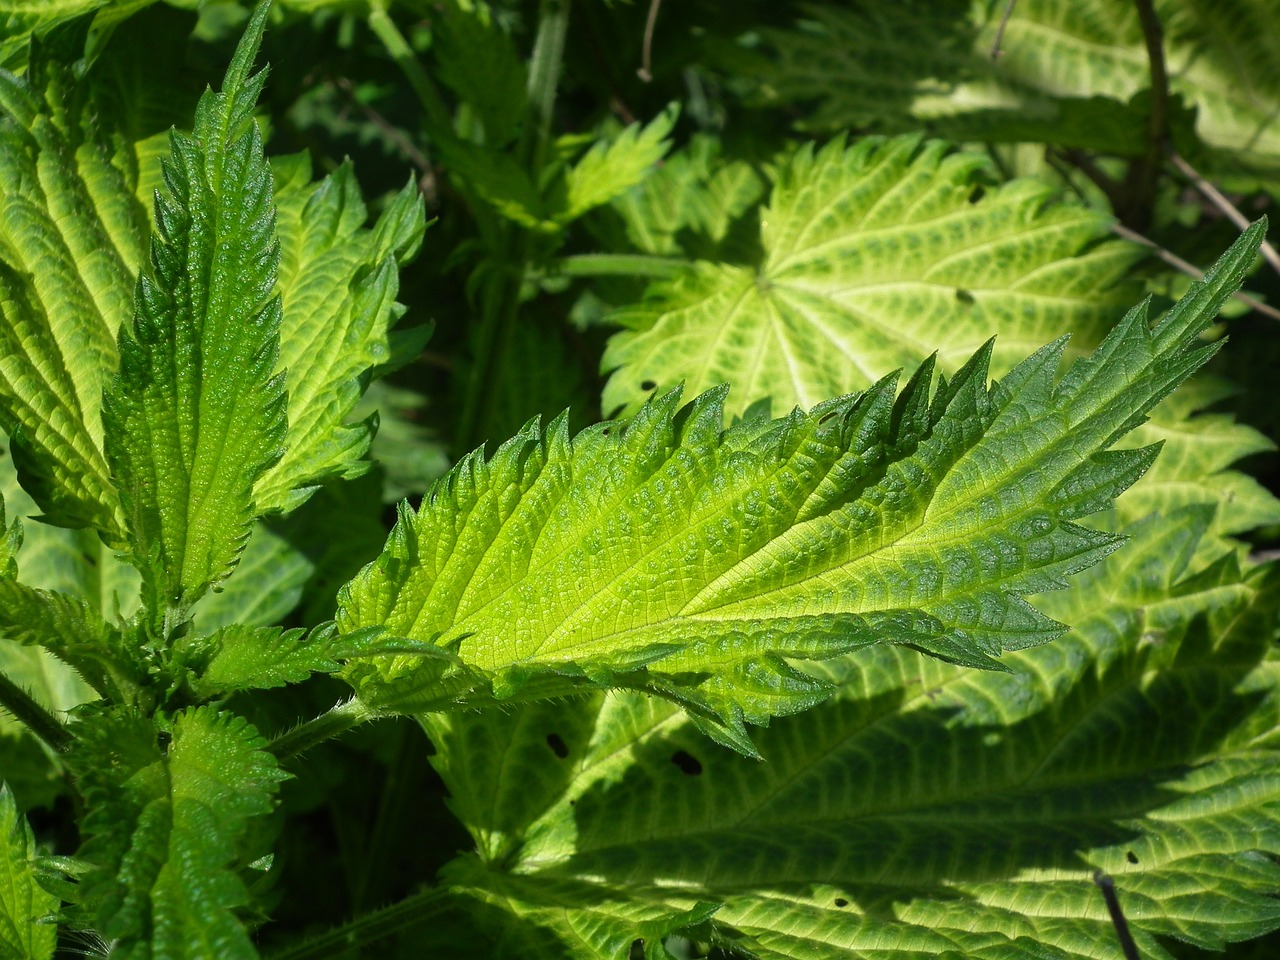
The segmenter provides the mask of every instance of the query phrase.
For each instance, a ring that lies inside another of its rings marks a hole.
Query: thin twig
[[[1004,11],[998,26],[990,54],[991,60],[994,62],[999,58],[1002,52],[1001,48],[1003,37],[1016,5],[1017,0],[1008,0]]]
[[[1120,906],[1113,879],[1099,869],[1093,873],[1093,881],[1101,890],[1123,954],[1127,960],[1140,960],[1140,954],[1128,926],[1127,921]]]
[[[1163,261],[1196,280],[1202,280],[1205,272],[1141,234],[1115,222],[1111,227],[1111,231],[1122,238],[1138,243],[1148,248]],[[1234,294],[1234,298],[1255,310],[1276,320],[1280,320],[1280,310],[1239,291]]]
[[[1248,228],[1250,224],[1248,219],[1217,187],[1205,178],[1183,158],[1175,152],[1171,155],[1170,160],[1174,167],[1188,179],[1198,192],[1211,202],[1217,209],[1242,231]],[[1280,274],[1280,253],[1265,239],[1261,244],[1260,252],[1273,270]]]
[[[419,189],[430,206],[434,206],[437,200],[434,173],[426,156],[402,131],[389,121],[378,111],[360,100],[352,83],[344,76],[332,77],[333,84],[346,94],[350,102],[354,106],[397,147],[420,172]]]
[[[651,0],[646,21],[642,49],[642,66],[637,72],[640,79],[647,83],[652,80],[651,63],[652,44],[656,21],[662,0]]]

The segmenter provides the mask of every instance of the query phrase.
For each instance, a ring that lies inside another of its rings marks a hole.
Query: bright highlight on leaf
[[[759,268],[698,262],[672,281],[656,285],[641,305],[617,311],[612,318],[629,328],[611,339],[602,367],[614,371],[603,394],[603,409],[633,412],[656,388],[660,393],[681,382],[694,394],[726,381],[736,389],[729,413],[739,413],[756,399],[771,398],[775,413],[864,388],[890,369],[913,368],[937,348],[944,368],[954,369],[998,329],[996,367],[1002,370],[1067,329],[1094,344],[1136,294],[1120,282],[1141,251],[1129,243],[1098,242],[1107,235],[1107,218],[1084,207],[1048,206],[1052,191],[1043,183],[1024,179],[975,195],[987,158],[974,152],[951,153],[946,144],[905,137],[886,141],[866,137],[849,147],[840,139],[819,150],[806,146],[782,162],[769,203],[758,215],[765,258]]]
[[[166,167],[166,192],[157,195],[157,229],[149,267],[139,280],[134,323],[121,332],[121,371],[106,393],[103,410],[108,456],[125,507],[134,556],[156,611],[163,603],[182,611],[232,570],[257,512],[252,485],[280,456],[287,426],[283,377],[273,374],[279,347],[280,301],[275,292],[278,246],[274,231],[273,183],[252,113],[266,74],[249,75],[268,10],[260,5],[245,31],[220,93],[208,92],[199,101],[193,135],[171,134],[172,156]]]
[[[477,839],[478,852],[449,866],[446,880],[468,899],[488,956],[596,960],[623,956],[633,937],[645,937],[646,956],[663,957],[661,934],[681,931],[701,903],[701,939],[754,957],[895,960],[922,957],[1079,960],[1117,954],[1112,924],[1090,876],[1098,868],[1113,876],[1144,958],[1171,960],[1164,936],[1212,951],[1270,930],[1280,918],[1273,894],[1280,877],[1271,857],[1280,827],[1280,763],[1266,745],[1277,724],[1276,667],[1266,639],[1280,595],[1274,575],[1244,577],[1232,563],[1205,572],[1185,568],[1207,526],[1205,510],[1157,515],[1133,530],[1130,544],[1063,592],[1042,599],[1074,629],[1051,644],[1009,655],[1010,673],[959,669],[899,648],[880,646],[811,669],[840,687],[829,702],[758,733],[763,765],[709,747],[672,707],[632,694],[612,694],[566,705],[534,704],[517,711],[426,716],[453,810]]]
[[[892,377],[867,390],[770,423],[749,420],[723,433],[723,391],[710,392],[681,410],[677,392],[645,405],[632,423],[588,429],[570,441],[562,417],[542,435],[532,424],[487,461],[473,454],[430,492],[418,514],[405,510],[383,556],[342,591],[338,620],[342,631],[379,626],[396,636],[433,642],[458,658],[454,675],[406,657],[351,672],[360,694],[374,706],[411,711],[453,700],[550,696],[586,686],[632,687],[671,697],[714,737],[750,753],[745,725],[807,708],[829,696],[829,686],[789,665],[786,658],[820,661],[879,640],[908,644],[960,663],[991,666],[999,652],[1045,642],[1061,630],[1022,598],[1066,585],[1064,579],[1115,549],[1118,539],[1072,522],[1104,508],[1146,469],[1154,449],[1110,453],[1107,449],[1213,352],[1194,341],[1237,287],[1266,226],[1259,222],[1153,330],[1142,306],[1134,308],[1098,349],[1055,382],[1064,341],[1045,347],[988,388],[986,349],[932,393],[933,364],[924,365],[895,400]]]

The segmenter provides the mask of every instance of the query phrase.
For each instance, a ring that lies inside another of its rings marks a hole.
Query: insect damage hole
[[[651,379],[646,379],[640,383],[640,390],[647,392],[657,389],[657,383]]]
[[[680,750],[672,755],[671,762],[677,766],[684,774],[691,776],[697,776],[701,774],[703,769],[701,763],[692,755],[684,750]]]
[[[843,908],[848,906],[849,902],[848,900],[842,897],[838,897],[833,900],[834,905],[838,908]]]
[[[552,732],[546,736],[546,742],[548,746],[556,756],[561,759],[567,758],[569,754],[568,748],[564,740],[556,733]]]
[[[628,953],[628,960],[644,960],[645,955],[644,946],[645,942],[643,938],[637,938],[631,944]]]

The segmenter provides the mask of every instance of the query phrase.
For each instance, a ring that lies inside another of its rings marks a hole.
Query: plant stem
[[[268,749],[282,762],[324,741],[337,737],[363,723],[376,718],[377,714],[366,706],[357,698],[353,697],[326,712],[280,735],[271,741]]]
[[[1126,182],[1125,201],[1124,208],[1116,211],[1128,225],[1137,229],[1144,229],[1150,219],[1155,200],[1156,189],[1169,139],[1169,86],[1163,48],[1163,30],[1152,0],[1135,0],[1147,52],[1151,82],[1151,92],[1145,153],[1142,158],[1131,166]]]
[[[547,271],[547,275],[558,275],[571,277],[630,276],[654,279],[668,279],[676,275],[689,262],[679,258],[670,258],[638,254],[583,254],[564,257],[553,262]]]
[[[349,955],[353,948],[370,944],[428,921],[442,913],[449,907],[451,900],[448,890],[440,887],[431,887],[388,906],[362,915],[347,923],[302,942],[267,955],[267,960],[321,960],[328,957]]]
[[[482,314],[474,345],[475,361],[466,389],[455,438],[455,450],[459,455],[487,441],[493,407],[486,402],[504,376],[518,315],[522,284],[535,249],[530,233],[504,221],[496,247],[497,280],[482,301]],[[568,0],[542,0],[528,81],[526,118],[518,148],[518,157],[533,183],[538,183],[550,148],[552,122],[568,23]]]
[[[5,674],[0,671],[0,706],[8,711],[51,749],[56,753],[62,752],[71,742],[73,738],[66,728],[55,717]]]
[[[412,48],[386,11],[381,2],[374,4],[368,16],[368,22],[371,30],[379,39],[393,60],[405,75],[418,99],[422,105],[436,134],[442,130],[452,132],[450,112],[434,83],[419,62]]]
[[[1170,159],[1173,166],[1187,178],[1197,190],[1234,224],[1242,231],[1248,228],[1250,223],[1247,217],[1212,183],[1205,178],[1181,156],[1175,152]],[[1280,254],[1270,242],[1264,240],[1259,248],[1261,254],[1275,272],[1280,273]]]

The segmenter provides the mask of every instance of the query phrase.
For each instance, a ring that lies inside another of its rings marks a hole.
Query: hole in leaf
[[[849,902],[847,899],[840,897],[834,899],[834,905],[838,908],[843,908],[847,906]]]
[[[640,389],[644,391],[651,391],[656,389],[657,383],[649,378],[640,383]]]
[[[968,198],[968,202],[972,204],[976,204],[982,199],[985,194],[985,188],[981,185],[975,185]]]
[[[677,766],[684,774],[691,776],[699,776],[702,772],[702,765],[696,758],[686,751],[680,750],[671,756],[671,762]]]
[[[553,732],[546,735],[546,740],[547,744],[556,756],[561,759],[567,758],[569,753],[568,748],[563,739],[557,733]]]
[[[641,937],[631,943],[628,954],[628,960],[644,960],[644,941]]]
[[[1126,858],[1130,864],[1139,864],[1139,859],[1135,853],[1131,850],[1127,851]]]
[[[568,802],[570,806],[576,806],[576,798],[572,799],[571,798]]]
[[[973,305],[977,300],[970,291],[962,288],[956,288],[955,293],[955,297],[958,302],[966,306]]]

